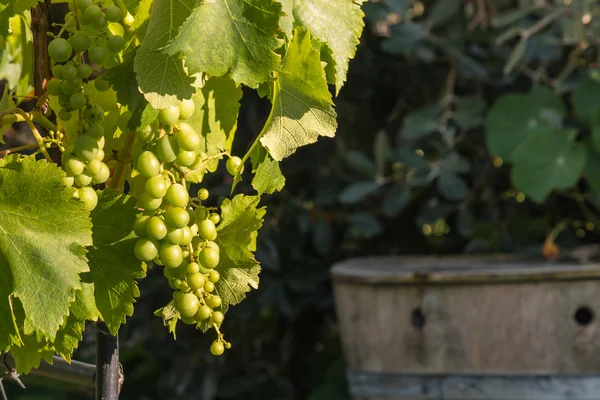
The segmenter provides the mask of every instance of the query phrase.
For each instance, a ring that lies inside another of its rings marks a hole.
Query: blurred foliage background
[[[541,0],[378,0],[364,4],[367,25],[355,60],[351,63],[348,83],[336,100],[340,128],[335,138],[304,148],[282,163],[287,182],[285,190],[265,199],[269,212],[259,239],[258,257],[262,264],[261,288],[229,314],[223,328],[234,349],[219,359],[207,355],[210,339],[182,325],[175,342],[152,312],[171,298],[160,271],[152,271],[143,282],[137,309],[120,334],[122,359],[126,376],[121,398],[129,400],[174,399],[224,400],[341,400],[348,399],[329,273],[330,267],[340,259],[364,255],[514,252],[555,261],[570,258],[585,262],[598,254],[600,187],[600,72],[597,68],[600,38],[600,0]],[[242,101],[239,143],[250,143],[266,119],[269,105],[249,92]],[[80,395],[10,388],[15,399],[29,399],[74,399]],[[227,195],[231,178],[223,170],[202,184],[221,198]],[[93,326],[75,358],[93,363]],[[10,51],[4,50],[1,65],[11,64]]]

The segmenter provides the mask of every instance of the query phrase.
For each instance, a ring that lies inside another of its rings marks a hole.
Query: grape
[[[186,271],[187,273],[192,274],[197,274],[199,271],[199,265],[196,263],[189,263],[187,266]]]
[[[173,294],[173,300],[176,302],[180,302],[182,299],[184,295],[184,293],[180,291],[174,291]],[[165,271],[170,271],[167,269],[165,269]]]
[[[103,64],[105,61],[108,53],[106,48],[98,46],[93,46],[95,47],[91,47],[88,51],[88,57],[91,62],[95,64]]]
[[[92,69],[88,64],[82,63],[77,68],[79,78],[86,79],[90,77],[92,73]]]
[[[98,19],[103,16],[103,13],[100,7],[92,4],[87,7],[84,11],[84,13],[85,17],[92,21]]]
[[[94,84],[96,89],[101,92],[104,92],[110,89],[110,83],[101,76],[100,76],[95,79],[94,80]]]
[[[133,229],[135,234],[139,237],[146,237],[147,233],[146,232],[146,227],[151,217],[146,215],[140,215],[136,220],[133,225]]]
[[[105,28],[108,22],[105,16],[103,15],[100,16],[100,17],[96,19],[91,21],[91,25],[96,28],[98,29],[102,29]]]
[[[92,211],[96,206],[98,202],[98,197],[94,189],[90,187],[83,187],[79,189],[79,198],[83,201],[85,206],[88,211]]]
[[[215,242],[211,241],[207,241],[206,246],[206,247],[211,248],[215,250],[220,254],[220,249],[218,245]]]
[[[71,95],[69,102],[70,105],[75,111],[84,107],[87,101],[85,96],[81,93],[75,93]]]
[[[173,228],[181,228],[186,227],[189,221],[189,215],[185,209],[180,207],[175,207],[166,211],[164,216],[166,225]]]
[[[85,131],[85,134],[90,136],[97,140],[98,140],[103,137],[104,133],[104,129],[101,123],[97,122],[92,122]]]
[[[179,115],[179,119],[183,120],[187,120],[188,119],[194,114],[195,110],[195,104],[192,99],[185,99],[181,101],[180,101],[178,106],[180,111]]]
[[[231,343],[227,342],[226,344],[225,342],[225,348],[227,349],[231,349],[232,345],[231,347]]]
[[[91,184],[92,180],[91,176],[84,173],[83,173],[74,177],[74,181],[76,185],[83,187],[84,186],[88,186]]]
[[[158,118],[160,124],[165,125],[171,125],[177,121],[180,115],[179,107],[175,106],[170,106],[159,111]]]
[[[63,109],[59,111],[58,115],[59,119],[63,120],[64,121],[68,121],[70,120],[72,116],[71,112],[64,109]]]
[[[196,220],[199,221],[206,219],[207,213],[207,212],[203,207],[199,207],[195,209]]]
[[[69,157],[64,164],[64,168],[66,173],[71,176],[75,176],[80,174],[84,171],[85,167],[85,164],[80,160],[74,157]]]
[[[178,245],[173,245],[165,243],[162,243],[160,247],[159,253],[161,260],[167,268],[176,268],[182,263],[183,259],[183,253],[181,247]]]
[[[178,144],[181,149],[189,151],[193,151],[197,150],[200,145],[201,141],[199,136],[189,123],[182,122],[179,126],[179,130],[175,134],[176,139]]]
[[[199,307],[197,314],[196,312],[195,318],[197,321],[201,321],[206,319],[210,317],[212,312],[212,311],[208,306],[204,305]]]
[[[139,201],[139,203],[141,207],[145,210],[154,210],[158,209],[161,205],[162,203],[162,199],[155,199],[148,196],[148,195],[144,193],[140,196]]]
[[[157,216],[151,217],[146,226],[146,232],[149,238],[159,240],[163,239],[167,233],[167,228],[164,222],[161,218]]]
[[[176,207],[186,207],[190,198],[186,189],[183,185],[177,183],[171,185],[168,189],[166,195],[166,200],[171,204]]]
[[[203,275],[199,273],[194,273],[196,274],[192,274],[187,277],[187,282],[190,288],[194,290],[199,289],[203,287],[205,282],[205,279]]]
[[[110,22],[119,22],[121,21],[123,17],[123,13],[122,12],[118,7],[114,6],[111,6],[107,8],[105,15],[106,15],[106,19]]]
[[[85,32],[81,31],[76,31],[69,39],[69,43],[71,44],[73,51],[80,52],[88,50],[91,44],[91,40],[89,36]]]
[[[208,199],[209,195],[209,193],[207,189],[203,188],[199,190],[197,196],[199,199],[203,201]]]
[[[219,281],[220,277],[220,276],[219,272],[215,270],[211,270],[208,278],[211,282],[215,283]]]
[[[211,215],[210,213],[209,220],[211,220],[215,225],[218,224],[220,221],[220,216],[216,213],[212,213]]]
[[[215,287],[213,283],[209,281],[206,281],[204,287],[203,286],[204,291],[210,293],[214,291]]]
[[[137,258],[141,261],[147,262],[152,260],[158,255],[158,251],[156,242],[146,238],[140,238],[136,243],[134,247],[134,253]]]
[[[98,139],[97,138],[97,142],[100,150],[101,149],[104,147],[105,143],[105,141],[106,141],[104,137],[103,136]],[[94,157],[97,158],[99,157]]]
[[[60,38],[55,38],[49,43],[48,48],[48,52],[51,58],[56,62],[64,62],[68,60],[71,56],[72,52],[72,47],[70,43],[66,39]]]
[[[178,156],[177,155],[176,163],[181,166],[189,166],[193,164],[196,159],[197,156],[195,151],[188,151],[179,149]]]
[[[155,175],[157,176],[150,177],[147,181],[145,185],[145,191],[150,197],[155,198],[163,198],[166,194],[168,188],[165,180],[162,175]]]
[[[152,141],[155,139],[156,133],[152,127],[148,125],[146,127],[138,129],[135,133],[138,140],[139,141],[143,143],[147,143]]]
[[[222,300],[221,297],[217,296],[211,296],[206,299],[206,301],[207,305],[213,309],[218,307],[222,304]],[[222,322],[222,320],[218,322],[216,321],[212,321],[218,323]],[[213,318],[217,313],[217,311],[214,315],[213,313]]]
[[[109,179],[110,175],[110,170],[106,164],[102,162],[100,171],[96,174],[92,176],[92,183],[95,184],[99,184],[104,183]]]
[[[183,230],[181,229],[177,229],[169,228],[167,234],[164,239],[166,243],[181,245],[181,243],[183,236]]]
[[[85,10],[88,6],[93,4],[93,1],[91,0],[77,0],[76,3],[77,7],[81,9],[81,10]]]
[[[53,79],[48,81],[46,85],[46,89],[50,95],[59,96],[62,92],[61,87],[61,83],[58,79]]]
[[[224,319],[224,316],[222,312],[218,311],[217,311],[213,313],[211,317],[211,322],[212,322],[218,325],[222,323]],[[219,298],[219,304],[220,302],[220,298],[217,296],[211,297],[213,298]]]
[[[122,36],[116,35],[112,35],[108,40],[106,45],[109,51],[116,53],[122,50],[125,46],[125,41]]]
[[[168,135],[161,137],[156,144],[156,149],[155,147],[156,154],[161,161],[165,163],[169,163],[175,161],[177,158],[176,147],[174,150],[173,145],[175,144],[174,140],[170,139]]]
[[[205,248],[201,250],[198,259],[199,263],[205,268],[210,269],[215,268],[218,264],[220,259],[219,254],[217,251],[211,248]]]
[[[91,175],[95,175],[99,173],[103,164],[102,161],[96,159],[92,159],[94,160],[89,161],[86,166],[86,171]]]
[[[193,237],[192,230],[188,227],[190,226],[185,226],[182,230],[183,233],[181,238],[179,242],[179,245],[183,246],[187,246],[191,241]]]
[[[78,158],[83,159],[81,160],[89,161],[95,158],[98,152],[99,148],[98,142],[93,137],[86,135],[82,135],[76,138],[74,151]]]
[[[205,219],[201,221],[198,225],[198,232],[201,237],[206,240],[211,240],[211,241],[216,239],[217,235],[215,224],[210,220]]]
[[[70,187],[73,186],[74,182],[74,177],[72,176],[66,176],[62,178],[62,182],[66,187]]]
[[[216,340],[212,343],[212,344],[210,348],[211,353],[215,356],[219,356],[223,354],[225,349],[224,350],[224,345],[220,342]]]
[[[104,110],[101,106],[97,105],[92,105],[84,110],[84,117],[91,120],[100,121],[104,118]]]
[[[226,168],[229,173],[233,176],[235,176],[236,175],[238,170],[242,164],[242,160],[238,157],[234,156],[228,159],[226,163]],[[243,167],[240,171],[241,174],[243,171]]]
[[[68,63],[64,65],[63,64],[62,73],[64,79],[70,79],[68,80],[75,78],[77,75],[77,69],[72,63]]]
[[[159,174],[160,172],[160,163],[156,156],[152,152],[148,151],[144,151],[139,157],[136,164],[137,169],[144,178],[150,178]]]
[[[57,64],[52,67],[52,74],[55,78],[59,79],[63,79],[62,70],[63,66],[59,64]]]
[[[77,90],[79,89],[79,85],[78,85],[71,80],[63,80],[61,83],[61,89],[62,93],[67,94],[72,94]]]

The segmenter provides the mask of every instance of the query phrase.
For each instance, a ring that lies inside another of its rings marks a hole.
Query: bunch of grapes
[[[138,199],[138,205],[143,211],[134,224],[134,231],[139,238],[134,248],[135,255],[140,261],[152,262],[164,267],[164,275],[174,290],[173,297],[175,307],[184,323],[193,325],[208,324],[216,329],[218,336],[211,346],[211,352],[215,355],[220,355],[230,346],[218,329],[224,319],[221,297],[213,293],[221,275],[216,269],[220,260],[220,249],[216,242],[217,234],[216,226],[220,221],[220,216],[211,209],[201,204],[210,196],[206,189],[199,190],[196,198],[190,198],[185,180],[180,167],[192,167],[206,160],[206,154],[199,152],[201,137],[186,121],[195,111],[193,100],[184,100],[177,105],[160,110],[157,120],[152,124],[137,131],[133,154],[135,168],[138,174],[133,180],[133,195]]]

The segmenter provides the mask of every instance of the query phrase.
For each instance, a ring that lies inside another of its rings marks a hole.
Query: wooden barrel
[[[525,399],[546,400],[600,400],[600,334],[597,317],[600,310],[600,264],[554,264],[532,261],[523,261],[511,256],[482,257],[378,257],[347,260],[334,266],[332,272],[341,337],[347,363],[349,382],[354,399],[367,400],[521,400]]]

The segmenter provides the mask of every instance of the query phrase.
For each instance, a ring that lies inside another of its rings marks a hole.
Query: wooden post
[[[118,336],[112,336],[104,322],[97,323],[96,342],[96,400],[118,400],[121,382],[120,375]]]

